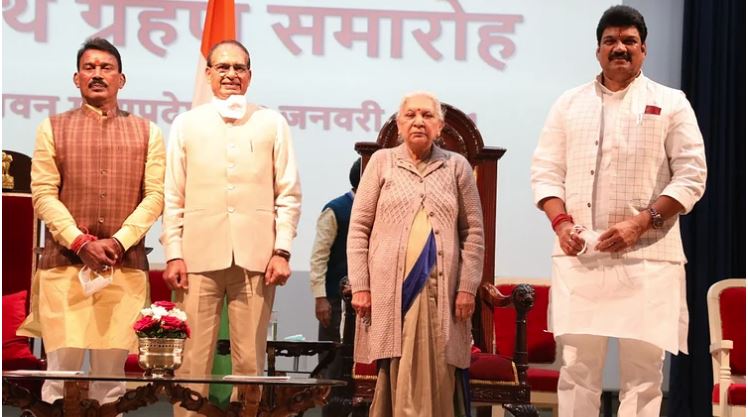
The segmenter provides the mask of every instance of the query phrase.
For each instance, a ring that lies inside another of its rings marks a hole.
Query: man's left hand
[[[636,218],[630,218],[614,225],[601,234],[595,249],[602,252],[618,252],[635,244],[646,229],[641,224],[636,221]]]
[[[104,244],[105,251],[110,254],[117,262],[121,261],[124,255],[123,247],[113,238],[108,238],[106,239],[100,239],[103,246]]]
[[[457,293],[455,301],[455,316],[458,321],[464,321],[470,319],[474,311],[475,307],[475,296],[467,292],[461,291]]]
[[[281,256],[274,255],[271,258],[267,266],[265,274],[265,285],[285,285],[290,276],[290,268],[287,260]]]

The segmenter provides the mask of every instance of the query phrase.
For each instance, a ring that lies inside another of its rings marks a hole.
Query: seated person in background
[[[311,290],[315,298],[315,313],[319,323],[318,340],[340,342],[340,328],[342,308],[340,289],[340,280],[347,276],[347,266],[346,247],[350,217],[355,192],[360,180],[361,160],[357,159],[352,166],[349,173],[349,178],[352,190],[332,200],[325,205],[317,221],[316,234],[311,256],[310,269]],[[323,370],[319,377],[333,379],[339,379],[342,375],[342,356],[337,354],[334,361]],[[326,405],[323,409],[323,416],[331,415]]]

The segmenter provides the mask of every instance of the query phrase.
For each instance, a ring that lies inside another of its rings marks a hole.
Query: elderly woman
[[[373,154],[363,174],[353,206],[347,243],[348,271],[353,294],[352,304],[358,316],[355,346],[355,361],[365,363],[378,360],[378,377],[370,416],[450,416],[464,414],[464,400],[458,371],[469,367],[471,343],[470,319],[475,307],[475,296],[482,272],[484,248],[482,217],[478,192],[470,164],[463,156],[440,148],[434,144],[445,123],[439,100],[429,93],[417,92],[403,97],[397,116],[398,133],[403,143],[394,148],[381,150]]]

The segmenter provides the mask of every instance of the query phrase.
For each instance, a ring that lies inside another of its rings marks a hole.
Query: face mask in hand
[[[90,296],[112,283],[113,268],[108,268],[109,275],[106,277],[92,270],[85,265],[79,272],[78,276],[85,295]]]
[[[579,225],[575,225],[572,230],[576,234],[585,241],[583,249],[576,256],[581,256],[590,257],[602,254],[602,252],[596,250],[595,248],[597,244],[600,237],[600,234],[594,231],[588,229],[583,226]]]

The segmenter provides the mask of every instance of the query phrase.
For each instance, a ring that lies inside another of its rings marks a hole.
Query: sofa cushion
[[[559,376],[559,371],[557,370],[533,368],[531,367],[527,370],[528,382],[532,391],[552,392],[556,393],[557,389]]]
[[[727,397],[729,405],[739,405],[746,406],[746,384],[735,384],[731,384],[728,389]],[[720,384],[715,384],[713,388],[712,399],[713,404],[719,404],[719,390]]]
[[[377,366],[376,361],[368,364],[360,363],[355,363],[353,369],[353,379],[369,379],[376,378],[377,374]]]
[[[11,294],[2,296],[2,357],[4,369],[25,369],[23,368],[12,368],[8,365],[6,365],[7,361],[15,359],[25,359],[38,360],[33,354],[30,349],[28,338],[23,336],[17,336],[16,332],[25,318],[26,314],[26,307],[27,291],[22,291]],[[29,368],[32,369],[40,369],[38,368]],[[22,361],[17,363],[23,363]]]
[[[469,375],[472,383],[473,380],[496,381],[518,384],[518,377],[516,368],[513,362],[509,359],[503,356],[489,353],[480,353],[471,355],[471,364],[469,370]]]
[[[730,364],[732,375],[746,375],[746,369],[746,287],[731,287],[723,290],[720,294],[719,300],[720,308],[720,314],[722,326],[722,340],[733,340],[733,348],[730,353]]]

